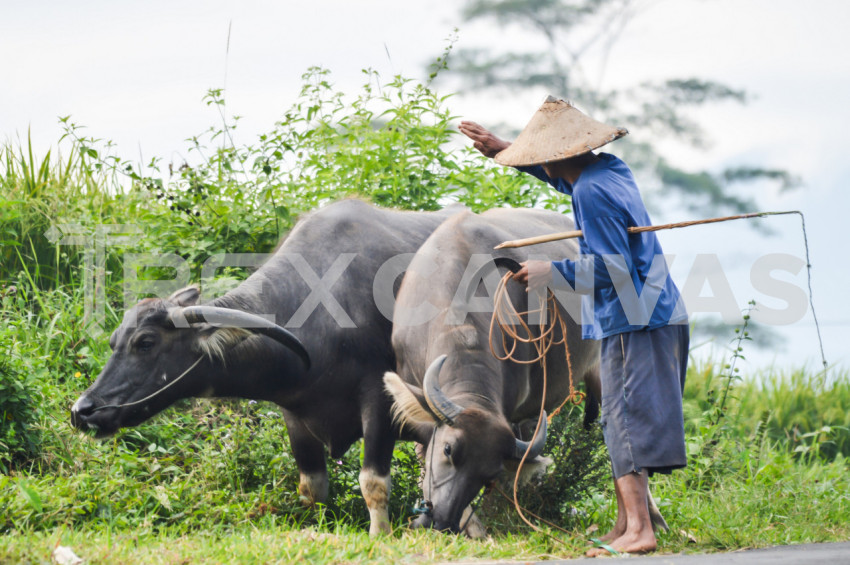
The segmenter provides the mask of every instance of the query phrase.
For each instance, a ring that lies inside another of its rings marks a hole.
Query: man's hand
[[[528,261],[521,263],[522,268],[518,272],[514,274],[512,278],[519,283],[527,285],[529,290],[543,289],[552,282],[551,262],[545,261]]]
[[[495,136],[488,130],[474,122],[462,121],[458,127],[458,130],[473,140],[473,147],[487,157],[491,158],[512,144]]]

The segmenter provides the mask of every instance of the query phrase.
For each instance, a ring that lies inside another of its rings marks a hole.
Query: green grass
[[[433,563],[451,560],[500,559],[528,561],[581,556],[585,548],[586,532],[612,525],[613,507],[600,492],[579,507],[588,513],[586,524],[576,528],[572,537],[558,532],[538,533],[517,527],[511,532],[496,533],[491,539],[479,541],[434,532],[410,531],[399,522],[393,535],[370,539],[364,529],[344,523],[329,524],[322,521],[300,528],[285,517],[265,515],[238,525],[212,526],[188,533],[181,527],[115,528],[107,522],[77,528],[61,527],[39,530],[23,528],[0,535],[0,557],[5,562],[43,562],[58,542],[72,548],[89,563],[164,563],[207,562],[292,563],[306,558],[312,563],[371,562]],[[661,553],[708,552],[786,544],[850,540],[850,490],[846,461],[801,465],[787,455],[766,461],[752,479],[730,474],[711,490],[692,489],[686,471],[653,481],[654,492],[672,529],[659,537]]]
[[[47,448],[32,464],[0,477],[0,562],[43,562],[57,543],[69,546],[91,563],[290,562],[301,557],[316,563],[361,562],[399,562],[426,563],[450,560],[491,559],[538,560],[581,556],[588,537],[612,526],[616,510],[607,480],[590,486],[572,506],[571,536],[549,531],[556,540],[523,526],[508,503],[492,494],[481,504],[481,514],[491,529],[492,539],[477,541],[431,532],[412,532],[405,527],[415,495],[404,493],[394,501],[394,535],[371,540],[366,533],[365,513],[355,484],[359,453],[352,449],[340,466],[332,462],[332,488],[339,499],[320,511],[301,508],[295,496],[296,475],[278,417],[259,417],[270,407],[234,402],[193,401],[164,414],[154,421],[102,443],[76,433],[65,423],[66,409],[58,405],[46,412],[42,442]],[[785,544],[850,540],[850,466],[843,454],[814,456],[789,449],[789,443],[754,434],[743,436],[731,425],[726,427],[712,451],[696,453],[687,469],[652,479],[653,492],[672,530],[659,536],[661,552],[711,552]],[[416,468],[406,468],[394,479],[408,489]],[[700,388],[700,368],[693,368],[689,391]],[[701,399],[688,398],[690,406]]]
[[[0,539],[0,555],[13,562],[46,561],[57,542],[70,547],[88,563],[146,563],[150,564],[207,563],[293,563],[305,561],[312,563],[429,563],[460,559],[541,560],[564,554],[559,545],[538,535],[507,538],[499,541],[476,541],[430,532],[403,531],[391,536],[372,539],[366,533],[342,526],[332,530],[294,530],[271,527],[249,528],[217,532],[200,532],[191,536],[144,532],[122,533],[118,534],[67,532],[57,531]]]

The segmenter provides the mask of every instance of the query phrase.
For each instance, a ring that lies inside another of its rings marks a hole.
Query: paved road
[[[666,555],[610,557],[592,559],[588,558],[569,560],[556,560],[540,562],[540,565],[572,564],[578,561],[593,562],[602,564],[625,561],[627,565],[719,565],[723,564],[744,565],[839,565],[850,564],[850,542],[805,544],[721,553],[682,555]],[[505,565],[509,562],[491,562]],[[476,565],[486,565],[486,563],[476,562]],[[531,562],[513,562],[514,564]]]
[[[712,565],[718,564],[753,565],[829,565],[850,564],[850,541],[839,543],[805,544],[721,553],[682,555],[630,556],[626,558],[629,565]],[[580,559],[587,562],[592,559]]]

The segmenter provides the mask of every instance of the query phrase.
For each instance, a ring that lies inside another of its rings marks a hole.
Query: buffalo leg
[[[391,487],[390,469],[395,438],[393,432],[389,406],[371,410],[364,408],[362,417],[364,444],[364,461],[359,477],[359,482],[370,516],[370,528],[369,532],[371,536],[391,532],[388,509]]]
[[[376,474],[374,470],[363,467],[359,475],[359,482],[370,517],[370,523],[369,534],[373,536],[391,532],[388,510],[388,505],[391,488],[391,479],[389,473],[382,475]]]
[[[301,501],[305,505],[310,506],[327,501],[329,484],[325,458],[325,452],[323,444],[311,434],[299,419],[288,414],[284,411],[285,418],[293,454],[300,473],[300,480],[298,489]]]

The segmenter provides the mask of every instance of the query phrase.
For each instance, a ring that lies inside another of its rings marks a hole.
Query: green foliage
[[[34,456],[39,452],[40,434],[36,426],[40,418],[40,392],[30,371],[20,356],[13,332],[8,328],[0,328],[0,472],[7,473],[12,468]]]
[[[529,206],[547,201],[525,177],[484,165],[486,161],[470,150],[446,151],[446,146],[456,133],[452,127],[455,119],[446,106],[449,96],[441,97],[427,86],[399,76],[383,86],[375,71],[364,71],[365,82],[357,96],[347,97],[333,88],[326,70],[314,68],[304,75],[304,86],[299,100],[269,132],[260,136],[260,143],[249,151],[259,180],[266,182],[261,173],[269,175],[269,188],[283,199],[290,195],[299,195],[302,209],[310,209],[344,196],[359,196],[382,206],[409,209],[434,210],[457,200],[477,211],[500,205]]]
[[[549,425],[544,456],[551,459],[552,463],[545,473],[518,490],[518,501],[523,508],[547,521],[569,529],[579,526],[587,515],[578,511],[588,493],[603,491],[610,481],[610,465],[598,423],[593,424],[589,430],[583,429],[582,409],[574,408],[554,415]],[[488,527],[499,533],[504,533],[527,528],[515,511],[513,502],[494,494],[487,497],[482,507],[482,514]],[[509,495],[513,493],[514,473],[508,472],[500,482],[501,490]]]
[[[799,370],[788,373],[777,371],[766,372],[753,382],[746,383],[746,389],[739,394],[740,425],[752,429],[757,423],[759,414],[769,414],[764,430],[768,438],[801,455],[818,457],[825,460],[831,460],[839,456],[850,457],[850,396],[850,375],[845,371],[833,370],[827,373]]]
[[[134,163],[113,159],[99,161],[100,171],[110,171],[113,179],[124,179],[115,189],[117,203],[129,212],[127,219],[145,227],[148,236],[141,244],[146,250],[178,253],[196,268],[208,255],[219,252],[269,252],[303,213],[344,197],[359,197],[381,206],[405,209],[434,210],[457,201],[477,211],[499,206],[529,207],[536,206],[566,210],[562,197],[540,192],[538,184],[526,175],[494,166],[470,148],[446,151],[455,134],[454,117],[446,106],[450,96],[440,96],[428,86],[399,76],[384,85],[376,72],[365,69],[362,89],[350,96],[334,88],[329,71],[314,66],[305,73],[300,97],[267,132],[261,133],[253,144],[237,143],[238,119],[226,117],[224,93],[219,89],[209,90],[204,102],[221,113],[221,124],[189,139],[188,161],[169,165],[166,176],[158,159],[151,160],[144,175]],[[102,141],[81,135],[81,127],[65,119],[66,136],[75,142],[75,151],[87,158]]]
[[[91,155],[113,162],[113,157],[100,157],[96,150],[81,144],[71,145],[66,159],[51,149],[41,160],[33,153],[32,141],[28,136],[25,146],[15,147],[9,143],[0,150],[0,266],[0,283],[13,283],[22,271],[28,271],[39,288],[48,288],[71,282],[75,269],[84,262],[82,250],[74,247],[58,247],[45,235],[52,226],[65,223],[85,225],[121,223],[117,216],[124,213],[125,208],[113,192],[115,176],[98,162],[98,168],[91,167]],[[108,152],[111,146],[107,145],[101,151]],[[112,267],[117,263],[110,261],[107,266]]]

